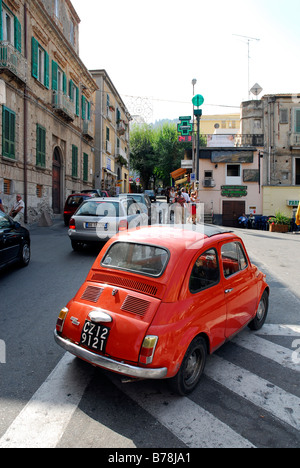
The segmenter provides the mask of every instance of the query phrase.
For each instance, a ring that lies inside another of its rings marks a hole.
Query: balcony
[[[64,119],[68,121],[73,121],[75,117],[74,110],[74,104],[67,95],[66,95],[61,91],[53,91],[52,101],[52,105],[56,112]]]
[[[85,137],[90,140],[93,140],[94,138],[94,123],[90,120],[84,120],[83,123],[83,130],[82,132],[84,137]]]
[[[200,146],[203,147],[221,148],[230,147],[264,147],[264,134],[201,134],[200,139]]]
[[[290,141],[291,141],[291,145],[289,145],[293,148],[300,149],[300,134],[298,134],[294,133],[296,134],[291,134]]]
[[[0,42],[0,73],[6,72],[19,80],[25,84],[27,79],[26,80],[27,63],[24,57],[15,49],[13,45],[7,42]]]
[[[126,126],[123,120],[119,120],[121,121],[118,121],[117,126],[117,131],[119,135],[124,135],[126,131]]]

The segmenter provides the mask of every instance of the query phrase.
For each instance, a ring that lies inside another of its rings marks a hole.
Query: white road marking
[[[69,422],[81,399],[86,387],[90,380],[92,373],[88,371],[88,367],[77,366],[73,355],[66,353],[53,371],[27,404],[14,421],[0,440],[0,448],[54,448],[61,438]]]
[[[273,324],[264,324],[264,325],[260,331],[254,332],[259,335],[265,335],[284,336],[296,336],[300,335],[300,325],[293,325]]]
[[[234,343],[242,347],[247,349],[276,362],[282,366],[290,369],[296,371],[300,372],[300,364],[295,362],[292,358],[292,351],[282,346],[273,343],[252,333],[245,331],[236,336],[232,341]]]
[[[151,384],[147,384],[143,387],[145,391],[141,391],[141,388],[131,384],[122,384],[116,377],[112,377],[113,382],[128,396],[154,417],[177,437],[189,447],[194,448],[253,448],[254,446],[247,440],[224,423],[192,401],[185,397],[174,396],[168,392],[158,393],[155,390],[151,391]]]
[[[221,384],[230,390],[235,393],[275,416],[282,421],[290,425],[300,431],[300,399],[269,382],[244,369],[237,366],[215,355],[211,355],[208,361],[205,370],[205,374],[215,381]]]

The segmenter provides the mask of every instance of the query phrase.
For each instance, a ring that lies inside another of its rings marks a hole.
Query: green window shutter
[[[84,153],[83,156],[83,179],[84,181],[88,181],[88,154]]]
[[[0,0],[0,41],[4,40],[3,39],[3,32],[2,17],[2,0]]]
[[[300,133],[300,110],[296,109],[295,112],[295,131],[296,133]]]
[[[54,61],[52,59],[52,90],[57,91],[58,89],[58,64]]]
[[[74,101],[74,84],[72,80],[70,80],[69,83],[69,98],[70,98],[73,103]]]
[[[82,119],[85,120],[86,118],[86,100],[85,96],[82,95]]]
[[[45,50],[44,65],[45,68],[44,73],[44,84],[47,89],[49,89],[50,85],[49,68],[49,55]]]
[[[2,155],[10,158],[15,159],[15,122],[16,118],[15,117],[15,113],[11,111],[4,106],[3,105],[2,132]]]
[[[21,54],[22,50],[22,46],[21,31],[21,25],[17,17],[15,15],[14,20],[14,33],[15,39],[14,37],[15,43],[15,47]]]
[[[32,38],[32,76],[37,79],[38,79],[38,42],[33,36]]]
[[[91,106],[90,102],[86,103],[88,104],[87,107],[87,111],[88,113],[87,118],[90,122],[91,118]]]
[[[46,129],[37,124],[37,128],[36,137],[37,141],[36,142],[36,165],[41,167],[45,167],[46,163]]]
[[[75,87],[76,95],[76,116],[79,116],[79,88],[77,87]]]
[[[72,177],[78,178],[78,148],[74,145],[72,145]]]
[[[67,78],[65,73],[63,71],[63,94],[66,95],[67,93]]]

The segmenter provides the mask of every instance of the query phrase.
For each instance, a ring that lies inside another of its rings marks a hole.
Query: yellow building
[[[223,134],[225,131],[229,134],[233,132],[234,133],[239,133],[240,129],[240,113],[236,113],[232,114],[208,115],[202,115],[200,123],[200,128],[201,134],[212,134],[221,130]]]

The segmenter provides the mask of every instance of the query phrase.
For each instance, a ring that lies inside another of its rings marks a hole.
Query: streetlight
[[[194,114],[194,103],[193,105],[193,125],[192,142],[192,153],[193,169],[193,173],[195,173],[195,147],[194,130],[195,123]],[[193,89],[193,97],[195,94],[194,90],[197,82],[197,79],[194,78],[191,83],[192,83]]]
[[[198,185],[200,183],[199,178],[200,178],[199,169],[200,149],[200,119],[202,115],[202,109],[199,109],[199,107],[203,105],[204,101],[204,99],[202,95],[198,94],[192,98],[193,105],[197,107],[194,111],[194,115],[196,116],[197,120],[197,159],[196,166],[197,164],[196,172],[197,170],[196,180],[198,181]]]

